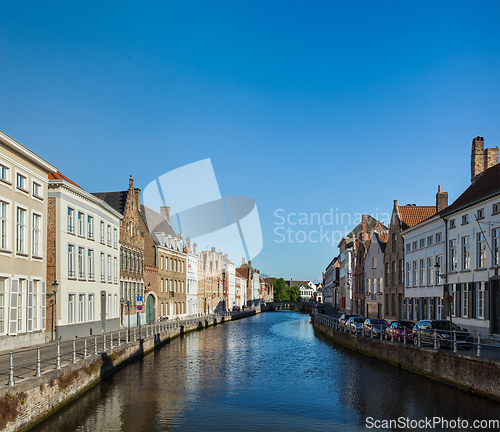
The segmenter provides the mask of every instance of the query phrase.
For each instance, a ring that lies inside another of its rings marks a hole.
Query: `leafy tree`
[[[274,286],[273,284],[274,294],[274,301],[286,301],[290,300],[290,295],[284,279],[280,278],[281,279],[275,279]]]
[[[301,296],[301,292],[299,287],[295,286],[290,288],[290,300],[295,301],[297,301]]]

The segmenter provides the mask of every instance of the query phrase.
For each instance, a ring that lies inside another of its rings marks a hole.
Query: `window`
[[[88,321],[94,321],[94,294],[89,294],[88,297]]]
[[[114,228],[113,235],[113,240],[114,248],[117,248],[118,246],[117,230],[118,229]]]
[[[18,173],[17,172],[16,180],[16,184],[17,188],[22,190],[28,192],[27,187],[27,178],[24,176]]]
[[[0,180],[4,181],[5,182],[10,182],[10,177],[9,168],[3,165],[0,165]]]
[[[408,262],[406,264],[406,287],[410,287],[411,285],[411,264],[412,263]]]
[[[456,317],[456,306],[457,302],[456,297],[456,284],[452,284],[452,294],[453,300],[451,303],[451,311],[452,317]]]
[[[465,270],[470,269],[470,253],[469,236],[464,236],[466,237],[462,237],[462,270]]]
[[[111,294],[108,294],[107,311],[107,317],[110,318],[111,318],[112,314],[111,306]]]
[[[74,323],[75,317],[75,294],[69,294],[68,299],[68,322],[69,324]]]
[[[420,259],[420,264],[419,262],[420,268],[420,286],[424,286],[425,284],[425,263],[424,259]]]
[[[436,236],[436,243],[440,243],[442,240],[442,233],[437,233]]]
[[[479,209],[477,212],[477,217],[478,221],[479,219],[483,219],[484,217],[484,209]]]
[[[160,281],[160,292],[163,293],[164,285],[164,281],[162,278]]]
[[[118,270],[117,257],[114,257],[113,259],[114,269],[114,273],[113,271],[114,277],[114,283],[117,283],[118,281]]]
[[[455,228],[455,220],[453,219],[448,222],[450,222],[449,227],[450,229]]]
[[[40,245],[41,235],[41,216],[33,213],[32,230],[32,256],[37,257],[41,257],[42,249]]]
[[[74,245],[69,244],[68,247],[68,277],[71,278],[75,278],[75,274],[74,257]]]
[[[107,259],[108,269],[107,268],[108,274],[108,282],[110,282],[112,281],[111,264],[111,255],[108,255]]]
[[[500,213],[500,203],[495,203],[494,205],[493,203],[492,210],[492,214],[496,214]]]
[[[94,250],[90,249],[88,249],[88,254],[87,252],[88,258],[88,276],[89,280],[94,280]]]
[[[411,250],[411,245],[410,244],[406,244],[406,252],[410,252]]]
[[[443,299],[441,296],[441,298],[437,298],[437,312],[436,310],[437,315],[436,318],[438,319],[442,319],[443,300]]]
[[[40,198],[42,197],[42,189],[41,185],[35,182],[33,182],[33,187],[32,192],[33,196]]]
[[[417,261],[413,261],[413,286],[416,287],[418,286],[418,266]]]
[[[500,228],[497,228],[492,230],[492,235],[493,239],[492,242],[493,248],[492,253],[493,251],[493,256],[492,263],[493,261],[493,266],[499,266],[500,264]]]
[[[485,319],[485,282],[479,282],[478,284],[477,297],[477,318],[480,319]]]
[[[432,270],[433,272],[432,258],[428,257],[430,258],[427,258],[427,285],[432,285]]]
[[[6,317],[6,298],[7,294],[6,283],[7,279],[5,278],[0,277],[0,334],[6,334],[7,330]]]
[[[84,261],[85,259],[85,250],[83,247],[79,247],[78,250],[78,271],[79,279],[85,279]]]
[[[101,252],[100,256],[101,272],[101,281],[104,282],[105,280],[105,254]]]
[[[80,322],[84,322],[85,320],[85,294],[79,294],[78,313],[78,321]]]
[[[484,233],[478,233],[477,236],[477,267],[479,268],[486,267],[486,245]]]
[[[26,210],[17,207],[16,216],[16,252],[21,253],[25,253],[26,225]]]
[[[80,236],[84,236],[84,215],[82,212],[78,212],[78,235]]]
[[[468,283],[464,283],[463,285],[462,283],[463,289],[461,294],[462,300],[461,302],[462,306],[462,317],[467,319],[468,315]]]
[[[94,238],[93,219],[93,217],[92,216],[88,216],[87,219],[87,235],[88,239],[93,240]]]
[[[109,225],[107,225],[107,242],[108,246],[111,246],[111,226]]]
[[[17,306],[18,313],[17,320],[17,331],[20,332],[23,330],[23,310],[24,312],[23,304],[24,292],[23,292],[25,288],[25,281],[23,280],[19,280],[19,286],[18,284],[19,289],[17,298],[18,303]]]
[[[413,250],[416,250],[417,248],[417,241],[414,241],[413,244]]]
[[[427,246],[428,246],[432,245],[433,241],[433,236],[429,236],[427,239]]]
[[[132,222],[134,221],[130,222],[130,236],[133,237],[134,226],[134,222]]]
[[[75,228],[74,225],[74,211],[73,209],[68,207],[67,220],[67,232],[70,233],[74,233]]]
[[[397,235],[395,232],[392,236],[392,251],[395,252],[397,251]]]
[[[105,232],[105,226],[103,221],[100,221],[100,242],[103,243],[104,243],[105,239],[105,235],[104,230]]]
[[[164,258],[162,255],[160,258],[160,269],[163,270],[164,264]]]
[[[462,225],[464,225],[468,224],[468,215],[463,215],[462,218]]]
[[[404,274],[404,265],[403,260],[399,260],[398,271],[398,283],[402,284],[404,281],[403,282]]]
[[[442,257],[443,256],[439,255],[437,256],[436,257],[436,263],[438,266],[439,271],[436,271],[435,276],[435,285],[439,285],[442,283],[441,280],[440,272],[442,271]]]
[[[4,202],[0,201],[0,249],[7,250],[8,248],[8,217],[9,213],[8,208],[8,204]]]
[[[424,248],[425,246],[425,239],[420,239],[420,248]]]
[[[118,317],[118,295],[116,294],[114,294],[114,313],[113,315],[115,318]]]
[[[458,266],[457,259],[457,240],[455,239],[449,241],[449,246],[450,266],[450,271],[453,272],[453,271],[457,271]]]
[[[372,269],[375,269],[377,266],[377,257],[372,257]]]

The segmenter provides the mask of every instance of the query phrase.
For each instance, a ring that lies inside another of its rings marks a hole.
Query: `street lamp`
[[[52,342],[54,339],[54,307],[56,302],[55,302],[55,296],[59,285],[55,279],[52,285],[51,285],[53,290],[52,293],[46,293],[46,297],[50,299],[50,303],[52,308],[51,321],[51,330]],[[50,298],[53,297],[54,297],[54,298]]]

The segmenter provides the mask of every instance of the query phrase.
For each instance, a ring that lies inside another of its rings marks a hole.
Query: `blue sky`
[[[255,199],[262,223],[264,250],[251,261],[266,274],[297,279],[317,279],[338,250],[330,242],[295,241],[321,229],[318,224],[281,226],[293,230],[292,243],[275,234],[277,214],[304,213],[364,213],[391,213],[394,198],[401,204],[434,205],[438,183],[453,201],[469,185],[471,140],[478,135],[485,136],[485,145],[491,148],[500,144],[500,1],[422,1],[222,2],[50,2],[0,1],[0,128],[59,168],[88,191],[125,190],[131,173],[140,188],[166,172],[201,159],[211,158],[222,195],[244,195]],[[345,230],[344,225],[323,225],[323,231]]]

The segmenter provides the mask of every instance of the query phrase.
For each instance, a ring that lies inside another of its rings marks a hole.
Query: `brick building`
[[[123,216],[120,225],[120,315],[121,326],[136,325],[138,315],[141,320],[141,324],[145,322],[146,315],[143,309],[139,314],[137,308],[137,296],[144,296],[144,233],[140,229],[141,216],[139,211],[140,207],[140,198],[141,192],[139,188],[134,188],[133,177],[129,176],[129,188],[125,191],[97,193],[92,194],[106,202]]]

